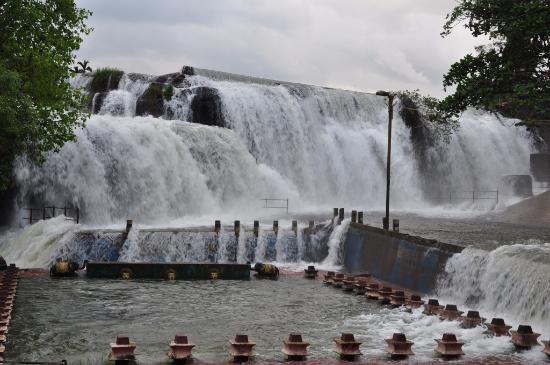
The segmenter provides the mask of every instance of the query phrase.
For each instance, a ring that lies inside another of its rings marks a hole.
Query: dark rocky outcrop
[[[191,66],[183,66],[181,73],[181,74],[191,76],[195,75],[195,71],[193,67]]]
[[[192,122],[206,125],[223,127],[227,127],[224,116],[223,115],[221,99],[216,89],[208,87],[199,87],[193,90],[195,94],[191,103],[192,117]]]
[[[0,192],[0,227],[11,225],[13,217],[13,213],[15,210],[17,191],[17,189],[13,186],[4,191]]]
[[[92,113],[97,115],[100,111],[104,101],[109,93],[110,92],[100,92],[102,93],[97,93],[91,98],[89,108],[90,108]]]
[[[138,99],[136,105],[136,115],[141,116],[150,115],[154,117],[161,117],[164,113],[164,98],[163,96],[164,84],[153,82],[149,86],[145,91]]]

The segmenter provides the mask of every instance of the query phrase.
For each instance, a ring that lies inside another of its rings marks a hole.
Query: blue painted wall
[[[364,225],[352,224],[349,229],[344,245],[344,267],[346,271],[355,273],[368,271],[375,277],[402,287],[423,293],[431,293],[436,285],[438,275],[443,271],[448,258],[456,252],[460,252],[461,247],[442,244],[432,241],[392,232],[386,232],[380,229]]]

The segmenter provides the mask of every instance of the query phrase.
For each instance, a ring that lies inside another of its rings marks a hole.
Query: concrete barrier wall
[[[423,293],[429,293],[434,289],[438,276],[443,270],[447,259],[455,253],[461,252],[462,247],[394,232],[387,232],[381,229],[361,224],[351,223],[344,245],[344,267],[346,271],[355,273],[368,271],[375,277],[402,287]]]

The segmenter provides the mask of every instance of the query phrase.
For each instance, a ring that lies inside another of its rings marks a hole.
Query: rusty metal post
[[[338,208],[333,208],[333,217],[337,217],[338,215]]]
[[[33,209],[31,208],[30,210],[30,214],[29,221],[32,226],[33,218]]]
[[[399,232],[399,219],[393,219],[393,231],[395,232]]]
[[[52,206],[52,218],[55,218],[55,208],[56,210],[55,206]]]
[[[278,235],[278,221],[276,220],[274,221],[273,222],[273,230],[276,236]]]
[[[127,235],[130,231],[133,225],[133,220],[127,220],[126,225],[126,229],[125,231]]]
[[[77,225],[79,223],[80,213],[78,206],[76,209],[76,221]]]
[[[63,210],[64,214],[63,212],[64,216],[67,216],[67,208],[68,207],[64,206]]]
[[[312,220],[310,221],[309,222],[309,229],[312,230],[314,229],[314,221]]]
[[[385,217],[383,217],[383,229],[387,231],[388,229],[389,231],[389,225],[387,221],[387,218]]]
[[[254,236],[257,238],[259,235],[259,221],[257,220],[255,220],[253,224],[254,224],[253,228]]]
[[[43,212],[42,217],[43,215],[42,219],[45,220],[46,220],[46,207],[43,206],[42,211]]]
[[[338,224],[340,224],[344,219],[344,217],[345,213],[344,208],[340,208],[339,210],[338,219]]]
[[[358,222],[359,224],[363,224],[363,213],[364,212],[360,211],[358,213]]]
[[[294,233],[296,237],[298,235],[298,231],[297,222],[298,221],[294,220],[292,222],[292,230]]]
[[[219,233],[221,229],[221,221],[219,220],[215,220],[214,228],[214,232],[217,234],[215,235],[219,234]]]
[[[356,210],[352,210],[351,217],[351,222],[353,223],[357,223],[357,212]]]
[[[234,223],[234,232],[236,237],[239,237],[240,235],[240,222],[239,220],[235,220]]]

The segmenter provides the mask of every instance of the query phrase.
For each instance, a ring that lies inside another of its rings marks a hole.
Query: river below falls
[[[109,352],[109,344],[118,335],[127,335],[137,343],[137,358],[140,363],[161,363],[165,361],[169,342],[176,333],[186,334],[196,346],[194,353],[198,360],[210,362],[222,362],[228,360],[228,341],[238,333],[245,333],[256,343],[257,361],[282,361],[281,347],[283,339],[291,332],[299,331],[310,344],[310,359],[335,358],[333,338],[344,332],[353,332],[362,344],[364,359],[386,359],[383,339],[391,337],[393,332],[404,332],[414,343],[415,360],[434,360],[435,340],[445,332],[452,332],[465,342],[466,359],[492,358],[530,363],[544,362],[545,358],[538,348],[516,355],[508,338],[491,338],[484,334],[482,328],[462,330],[456,322],[444,322],[416,311],[412,314],[396,309],[385,308],[362,297],[325,286],[320,282],[294,277],[282,277],[277,281],[266,280],[234,281],[132,281],[76,279],[22,278],[20,282],[7,345],[7,361],[59,361],[64,358],[71,364],[104,364]]]

